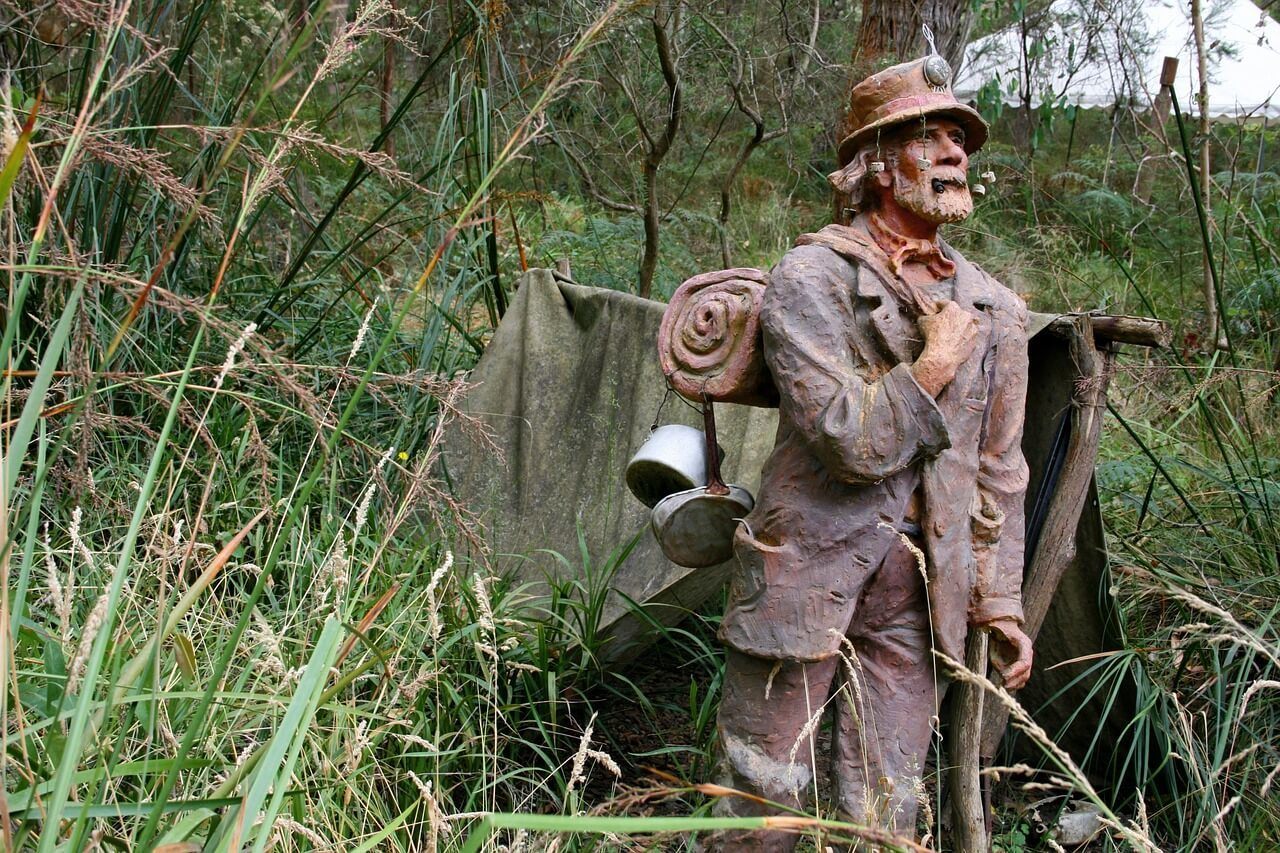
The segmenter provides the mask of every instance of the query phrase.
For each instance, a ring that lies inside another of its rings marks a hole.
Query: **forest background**
[[[796,236],[832,219],[826,182],[850,78],[924,51],[920,22],[930,22],[954,65],[967,39],[1020,22],[1029,66],[1042,52],[1051,10],[1036,2],[654,2],[266,4],[229,0],[6,0],[0,164],[5,288],[0,553],[4,740],[0,840],[5,850],[369,850],[680,848],[670,816],[705,815],[720,659],[713,637],[718,603],[666,635],[649,658],[666,680],[650,690],[643,670],[610,671],[598,662],[599,583],[626,552],[560,554],[579,579],[540,599],[492,572],[482,531],[439,473],[440,437],[524,267],[568,262],[578,282],[665,299],[685,276],[730,265],[771,266]],[[1280,353],[1280,138],[1262,122],[1216,123],[1205,136],[1183,103],[1161,138],[1144,112],[1076,109],[1011,81],[1019,107],[988,90],[979,103],[998,131],[978,160],[992,191],[949,238],[1040,309],[1146,314],[1171,323],[1173,346],[1123,357],[1113,383],[1098,478],[1124,650],[1096,662],[1099,691],[1121,702],[1120,682],[1135,684],[1125,744],[1099,744],[1122,770],[1104,785],[1044,741],[1045,770],[1003,780],[996,841],[1003,850],[1052,849],[1044,830],[1067,802],[1089,801],[1107,821],[1096,849],[1273,849],[1280,841],[1280,584],[1275,394]],[[1108,5],[1110,28],[1141,44],[1138,7]],[[1206,279],[1221,303],[1221,348],[1204,303]],[[1203,146],[1211,153],[1207,194],[1199,171]],[[634,707],[621,731],[607,711]]]

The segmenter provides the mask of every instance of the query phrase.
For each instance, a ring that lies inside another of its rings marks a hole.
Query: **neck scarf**
[[[872,212],[868,217],[868,229],[871,236],[889,257],[889,264],[895,274],[902,275],[902,264],[913,262],[922,263],[936,279],[941,280],[953,277],[956,271],[955,264],[943,254],[938,243],[927,239],[909,237],[892,229],[877,212]]]

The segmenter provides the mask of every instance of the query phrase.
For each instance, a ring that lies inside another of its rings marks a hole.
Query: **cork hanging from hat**
[[[875,159],[869,163],[870,173],[875,174],[883,173],[886,169],[886,163],[883,158],[881,150],[881,135],[879,130],[877,130],[876,137],[876,146]]]
[[[927,117],[922,114],[920,118],[920,142],[923,144],[928,142],[928,136]],[[916,157],[916,166],[923,172],[927,172],[932,168],[933,162],[929,158],[922,156]]]
[[[950,76],[950,67],[943,58],[937,54],[931,29],[925,24],[923,28],[923,33],[929,47],[930,55],[925,58],[923,69],[925,80],[936,88],[935,79],[941,79],[943,86]],[[922,112],[920,116],[920,142],[925,143],[928,137],[927,116]],[[929,171],[933,165],[932,161],[925,156],[916,157],[916,165],[922,171]]]

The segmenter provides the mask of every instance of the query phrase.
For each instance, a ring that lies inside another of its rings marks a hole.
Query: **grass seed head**
[[[67,686],[67,693],[73,693],[84,673],[94,642],[104,623],[107,611],[109,594],[103,593],[97,600],[82,629],[81,639],[69,670]]]
[[[249,322],[228,349],[224,362],[215,380],[215,388],[220,389],[227,377],[235,366],[236,359],[246,346],[250,338],[256,330],[258,325],[254,322]]]

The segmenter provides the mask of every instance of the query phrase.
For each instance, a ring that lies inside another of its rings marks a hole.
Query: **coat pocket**
[[[740,610],[751,610],[760,600],[768,586],[776,583],[789,564],[794,562],[794,549],[785,544],[772,544],[752,535],[747,525],[740,523],[734,537],[735,564],[730,582],[729,601],[731,606]]]

